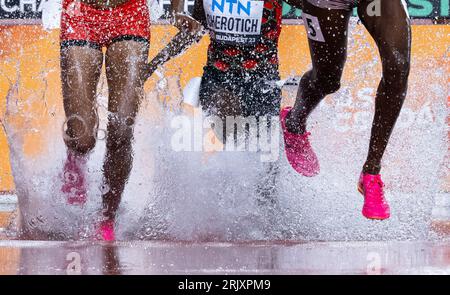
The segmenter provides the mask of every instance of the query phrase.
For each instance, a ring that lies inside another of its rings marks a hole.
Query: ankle
[[[104,205],[105,208],[101,211],[101,221],[104,222],[113,222],[115,219],[115,214],[112,210],[108,208],[108,205]]]
[[[286,118],[286,125],[287,131],[297,134],[302,134],[306,133],[306,119],[302,119],[301,116],[293,116],[295,115],[291,111]]]
[[[109,212],[107,213],[103,212],[102,217],[102,222],[114,222],[115,218],[115,214],[113,214]]]
[[[368,162],[366,162],[363,167],[362,172],[366,174],[376,175],[380,174],[381,169],[381,165],[380,164],[376,164]]]
[[[87,162],[89,155],[89,153],[81,153],[78,151],[72,149],[68,149],[67,152],[67,157],[75,160],[81,164],[83,164]]]

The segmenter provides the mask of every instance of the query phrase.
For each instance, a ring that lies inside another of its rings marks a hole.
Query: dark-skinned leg
[[[67,149],[67,157],[63,168],[61,193],[63,192],[67,202],[72,205],[81,205],[85,203],[87,199],[87,192],[85,178],[87,155],[94,147],[96,142],[98,119],[96,107],[96,90],[103,62],[103,55],[99,47],[91,48],[88,44],[81,46],[70,45],[63,42],[61,50],[61,73],[63,100],[64,108],[66,116],[65,128],[63,136]]]
[[[381,169],[381,161],[393,129],[399,115],[406,96],[409,71],[410,69],[411,37],[410,21],[401,0],[381,0],[381,15],[377,16],[371,16],[367,15],[367,6],[372,1],[366,0],[358,8],[358,12],[362,22],[369,32],[375,41],[378,47],[382,63],[382,78],[377,91],[375,102],[375,113],[372,128],[368,155],[362,171],[369,174],[379,174]]]
[[[216,119],[222,121],[214,124],[213,131],[218,139],[224,144],[226,137],[227,139],[230,133],[235,131],[233,130],[226,130],[226,118],[229,117],[241,116],[242,114],[238,96],[231,91],[222,86],[220,81],[213,79],[208,79],[206,76],[204,79],[207,81],[205,85],[202,85],[202,89],[200,94],[202,97],[202,109],[209,115],[217,117]],[[217,130],[218,126],[222,126],[222,130]]]
[[[67,146],[70,150],[82,155],[87,153],[94,148],[96,140],[96,129],[98,121],[96,106],[96,90],[100,75],[103,61],[103,55],[101,51],[87,46],[70,46],[61,48],[61,69],[62,89],[64,108],[66,116],[66,128],[64,139]]]
[[[279,103],[280,99],[277,99],[277,103],[266,102],[267,105],[260,104],[261,108],[252,105],[252,111],[247,110],[246,114],[244,114],[241,99],[249,97],[263,96],[265,98],[276,98],[275,94],[266,92],[263,94],[258,92],[260,85],[252,85],[256,88],[247,87],[244,91],[231,91],[222,86],[220,82],[213,80],[203,87],[209,90],[200,93],[205,96],[203,100],[203,108],[208,114],[216,116],[223,128],[221,132],[217,130],[213,129],[217,137],[223,142],[236,136],[242,140],[243,134],[237,133],[234,125],[232,129],[226,127],[226,117],[243,117],[266,111],[272,107],[275,114],[279,109]],[[277,196],[277,180],[279,173],[279,168],[278,163],[265,163],[255,187],[255,191],[256,197],[255,202],[261,211],[265,219],[264,223],[264,230],[268,237],[273,238],[273,228],[278,226],[280,210],[279,203]],[[238,130],[247,134],[248,130],[245,126],[238,126]],[[281,96],[281,93],[275,92]],[[263,127],[259,126],[260,130]]]
[[[107,147],[106,156],[103,168],[104,170],[104,181],[108,190],[103,196],[103,214],[106,219],[110,220],[114,220],[127,181],[132,167],[133,156],[132,146],[134,125],[139,106],[144,94],[143,90],[144,74],[148,57],[149,43],[128,40],[113,43],[108,47],[106,55],[106,69],[109,91],[109,100],[108,109],[110,113],[107,130]]]
[[[311,4],[307,1],[303,1],[303,9],[304,13],[317,17],[324,38],[324,42],[308,39],[313,68],[302,76],[295,104],[287,118],[286,124],[288,131],[293,133],[302,134],[306,132],[307,118],[325,96],[335,92],[340,88],[340,82],[347,55],[347,46],[348,26],[351,10],[331,10],[317,7]],[[311,29],[306,22],[306,28],[314,34],[318,34],[318,28]]]

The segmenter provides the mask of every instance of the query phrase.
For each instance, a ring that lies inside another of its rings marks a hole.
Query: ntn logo
[[[244,13],[250,16],[251,10],[251,1],[249,0],[212,0],[211,10],[214,12],[217,8],[220,12],[224,13],[227,8],[227,12],[231,14],[235,12],[239,15],[243,14]]]

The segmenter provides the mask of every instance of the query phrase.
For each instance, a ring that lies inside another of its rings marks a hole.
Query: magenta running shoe
[[[98,235],[98,238],[104,241],[114,241],[115,239],[114,224],[114,220],[103,220],[100,224]]]
[[[382,220],[390,218],[390,208],[384,196],[384,190],[383,192],[384,185],[381,179],[381,174],[373,175],[365,173],[361,173],[358,185],[358,190],[364,197],[364,205],[362,210],[362,214],[367,218],[372,219]]]
[[[78,155],[69,150],[66,162],[64,166],[63,183],[61,190],[67,197],[67,202],[72,205],[83,205],[87,199],[87,194],[84,173],[86,163],[86,159],[84,156]]]
[[[286,118],[290,111],[292,107],[286,107],[281,110],[280,117],[283,133],[285,145],[285,152],[288,160],[294,170],[303,175],[309,177],[315,176],[319,173],[320,169],[319,163],[318,159],[311,146],[309,140],[310,133],[308,131],[304,134],[297,134],[289,132],[286,127]]]

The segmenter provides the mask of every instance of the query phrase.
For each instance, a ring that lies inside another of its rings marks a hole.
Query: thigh
[[[410,22],[405,2],[402,0],[380,0],[380,15],[368,15],[368,11],[367,7],[372,2],[368,0],[363,0],[358,7],[358,13],[362,22],[378,46],[383,65],[383,71],[389,74],[389,69],[393,69],[397,72],[399,66],[404,67],[404,71],[408,73],[409,69],[411,46],[411,33]]]
[[[149,43],[131,40],[124,40],[112,43],[108,48],[106,55],[106,69],[109,92],[109,99],[108,110],[119,115],[127,117],[129,116],[134,117],[137,113],[140,102],[143,97],[143,89],[144,79],[148,58]]]
[[[62,89],[64,104],[66,115],[69,119],[73,116],[81,116],[85,123],[91,124],[96,121],[95,112],[95,106],[96,90],[102,67],[103,55],[99,49],[95,49],[88,46],[68,46],[61,48],[61,71]]]
[[[312,4],[307,0],[303,0],[303,18],[308,37],[314,75],[325,75],[335,79],[341,76],[346,59],[347,52],[348,24],[351,13],[351,9],[332,9],[319,7]]]
[[[224,82],[227,80],[217,75],[223,75],[223,73],[215,73],[213,69],[212,73],[208,69],[205,69],[200,89],[200,100],[203,111],[209,116],[213,117],[216,120],[220,120],[217,125],[214,121],[214,126],[212,129],[218,139],[224,144],[231,134],[235,134],[234,125],[233,128],[227,128],[227,118],[234,120],[234,118],[242,115],[242,112],[239,99],[239,95],[234,87],[232,87],[232,81]]]

